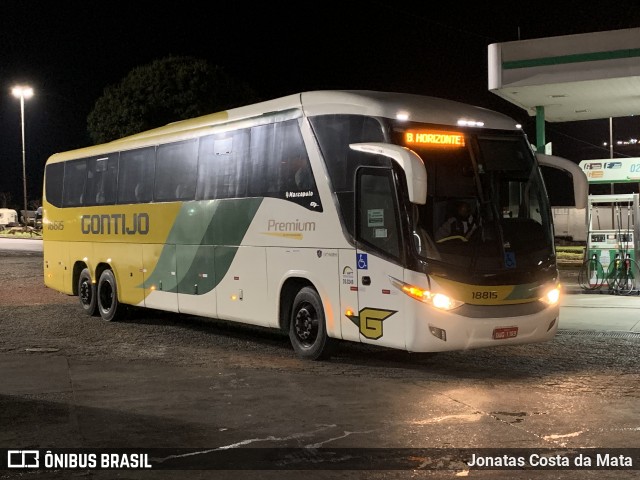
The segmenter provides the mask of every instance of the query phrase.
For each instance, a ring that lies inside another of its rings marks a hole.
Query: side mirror
[[[588,180],[584,172],[578,165],[567,159],[557,156],[535,153],[536,157],[540,165],[558,169],[572,176],[573,184],[573,190],[576,208],[586,208],[588,199]]]
[[[427,193],[427,174],[425,166],[419,155],[412,150],[397,145],[382,143],[357,143],[349,145],[352,150],[388,157],[398,163],[405,173],[407,180],[409,200],[413,203],[423,205],[426,203]]]

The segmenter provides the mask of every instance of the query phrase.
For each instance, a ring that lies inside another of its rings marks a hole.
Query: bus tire
[[[289,325],[289,337],[294,350],[299,357],[309,360],[317,360],[328,359],[332,352],[332,340],[327,335],[324,311],[321,300],[317,292],[312,287],[304,287],[297,294],[293,300]]]
[[[123,307],[118,301],[117,286],[114,274],[111,269],[105,269],[102,273],[98,282],[97,291],[97,301],[99,313],[103,320],[108,321],[115,321],[122,317]]]
[[[84,268],[79,275],[78,284],[78,295],[82,309],[88,316],[98,316],[96,293],[96,285],[92,281],[90,272],[88,268]]]

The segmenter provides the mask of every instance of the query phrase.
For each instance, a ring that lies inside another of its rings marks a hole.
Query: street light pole
[[[21,115],[22,150],[23,183],[24,208],[23,221],[25,226],[27,226],[27,191],[26,168],[26,159],[25,136],[24,107],[24,100],[33,97],[33,88],[26,86],[17,86],[12,89],[12,94],[16,97],[20,99]]]

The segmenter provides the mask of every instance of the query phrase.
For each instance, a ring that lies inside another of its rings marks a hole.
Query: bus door
[[[361,342],[401,348],[405,348],[404,316],[400,310],[404,300],[403,295],[391,282],[393,278],[402,280],[404,274],[399,262],[402,247],[398,209],[392,170],[388,168],[367,168],[358,168],[356,179],[356,234],[358,247],[356,253],[358,300],[359,311],[354,313],[352,320],[359,328]]]

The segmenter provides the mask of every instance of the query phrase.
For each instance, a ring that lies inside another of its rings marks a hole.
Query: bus
[[[511,118],[495,112],[445,99],[402,93],[346,90],[304,92],[174,123],[99,145],[51,155],[46,164],[43,197],[44,278],[46,286],[76,297],[85,313],[109,321],[120,319],[130,305],[284,330],[297,356],[313,360],[330,358],[336,343],[353,341],[412,352],[439,352],[552,340],[558,327],[560,285],[556,262],[552,216],[540,164],[571,171],[573,163],[556,157],[536,156],[522,129]],[[436,238],[436,233],[461,201],[467,204],[470,231]],[[573,182],[577,203],[586,201],[586,182],[578,166]]]

